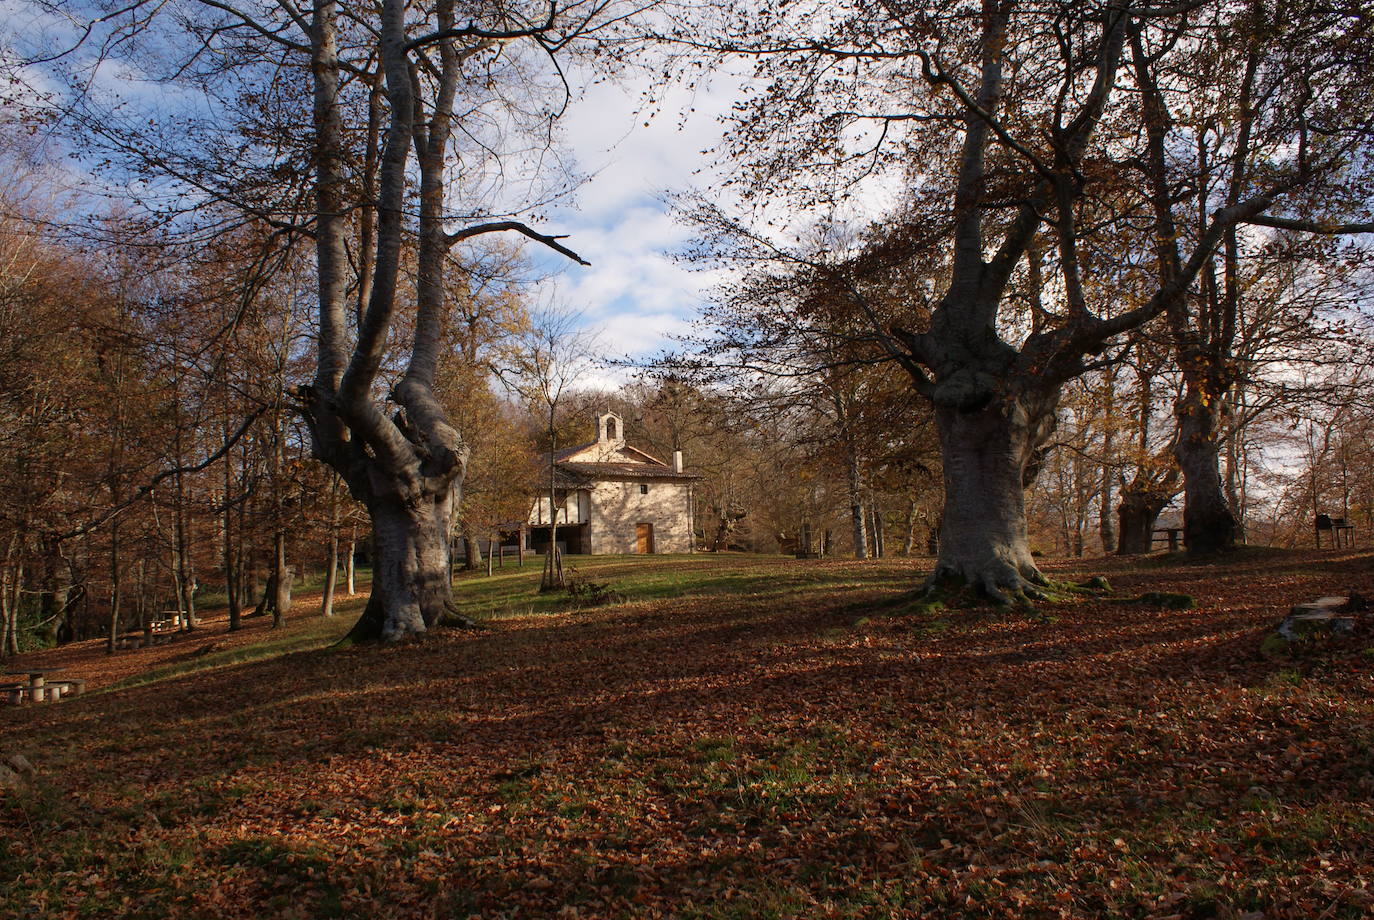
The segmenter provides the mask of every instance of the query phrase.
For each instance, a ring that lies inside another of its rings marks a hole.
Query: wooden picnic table
[[[118,635],[116,639],[116,649],[133,649],[171,641],[179,634],[180,628],[175,620],[154,620],[136,629],[132,629]]]
[[[29,681],[28,689],[34,701],[43,701],[48,699],[50,691],[54,700],[60,699],[61,693],[60,688],[55,687],[50,690],[45,686],[48,675],[59,673],[66,669],[59,667],[31,667],[6,670],[5,675],[23,675],[28,677]]]
[[[1332,535],[1336,548],[1341,548],[1343,544],[1347,547],[1353,546],[1355,526],[1343,517],[1332,517],[1326,514],[1317,514],[1314,523],[1315,540],[1317,548],[1321,548],[1321,534],[1326,531]]]

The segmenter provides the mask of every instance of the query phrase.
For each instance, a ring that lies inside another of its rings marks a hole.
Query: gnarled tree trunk
[[[1236,543],[1236,520],[1227,498],[1220,462],[1220,398],[1207,399],[1191,382],[1176,411],[1179,433],[1174,453],[1183,474],[1185,499],[1184,522],[1184,538],[1189,555],[1206,555],[1233,549]]]
[[[941,443],[945,496],[937,561],[930,585],[957,578],[1003,604],[1023,595],[1035,596],[1045,580],[1034,563],[1027,539],[1024,488],[1029,462],[1049,430],[1043,407],[1031,410],[1024,401],[1012,398],[969,410],[937,405],[936,417]]]
[[[380,79],[369,98],[362,200],[351,198],[346,111],[336,0],[312,0],[310,33],[315,169],[314,232],[319,293],[318,358],[313,382],[297,391],[310,433],[313,453],[342,476],[352,496],[369,508],[374,530],[374,571],[370,602],[348,638],[397,640],[422,633],[446,614],[450,597],[450,526],[469,451],[435,396],[436,368],[443,352],[448,292],[444,274],[451,246],[474,236],[515,230],[581,262],[574,252],[516,220],[490,221],[447,232],[453,217],[449,166],[455,121],[468,112],[467,99],[456,113],[460,88],[474,84],[463,66],[511,41],[552,33],[555,23],[504,30],[505,17],[476,35],[461,28],[453,0],[437,0],[423,11],[401,0],[382,0],[377,6],[375,59]],[[396,319],[413,316],[409,361],[385,403],[377,398],[378,377],[387,365]],[[353,267],[348,242],[355,211],[364,234],[356,320],[350,330],[345,308]],[[413,304],[404,303],[413,288],[402,280],[402,266],[411,264],[404,249],[414,241]]]
[[[414,501],[400,501],[393,498],[372,500],[368,505],[374,531],[373,578],[370,598],[362,617],[350,635],[392,641],[422,634],[445,617],[451,602],[451,562],[448,536],[452,503],[448,495],[427,494]]]

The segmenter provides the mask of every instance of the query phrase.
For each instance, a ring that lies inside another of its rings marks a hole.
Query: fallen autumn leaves
[[[1374,594],[1368,556],[1245,557],[1220,569],[1099,563],[1122,596],[1163,587],[1196,595],[1198,609],[1177,612],[1090,598],[1042,608],[1039,616],[952,612],[903,615],[917,574],[911,563],[701,557],[588,562],[630,600],[599,610],[497,619],[482,633],[448,633],[404,647],[305,652],[0,715],[6,746],[23,750],[40,770],[38,788],[1,804],[0,913],[19,916],[576,917],[1366,917],[1374,908],[1374,713],[1368,637],[1293,659],[1264,658],[1257,646],[1288,604],[1334,589]],[[461,586],[495,609],[533,591],[533,574]]]

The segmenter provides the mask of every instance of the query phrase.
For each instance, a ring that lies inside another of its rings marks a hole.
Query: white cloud
[[[675,83],[648,104],[641,86],[607,82],[595,83],[571,108],[564,119],[564,138],[582,171],[591,176],[572,203],[555,209],[547,216],[555,232],[569,234],[568,244],[591,263],[590,267],[568,266],[555,283],[561,299],[585,313],[589,322],[605,328],[610,352],[642,358],[672,344],[669,336],[684,333],[723,274],[719,269],[700,271],[673,258],[692,240],[693,230],[672,218],[666,200],[677,194],[697,191],[730,211],[739,208],[737,197],[723,188],[725,169],[709,152],[720,144],[729,114],[749,78],[740,72],[716,74],[702,91]],[[899,196],[901,184],[890,175],[874,176],[854,190],[850,201],[826,216],[863,223],[888,210]],[[782,194],[754,203],[755,224],[782,245],[793,245],[816,215],[799,213]]]
[[[706,151],[718,142],[722,128],[719,119],[732,106],[738,81],[722,76],[710,92],[694,92],[683,86],[670,87],[653,105],[660,114],[649,116],[640,90],[632,85],[602,82],[592,86],[565,116],[565,140],[590,179],[579,191],[575,203],[555,209],[548,216],[550,226],[569,235],[568,244],[592,264],[588,267],[568,267],[555,283],[560,298],[585,313],[588,323],[601,330],[603,348],[612,357],[642,358],[671,345],[671,336],[686,332],[716,277],[713,272],[698,272],[673,257],[692,239],[692,230],[672,218],[666,200],[674,194],[713,187],[719,177]]]
[[[564,119],[565,137],[590,180],[579,192],[576,210],[587,221],[605,221],[645,199],[654,199],[666,192],[710,185],[715,176],[705,152],[719,141],[722,128],[719,119],[728,112],[735,99],[739,81],[724,75],[713,80],[708,89],[696,91],[674,84],[648,104],[642,88],[631,84],[603,82],[591,86]]]

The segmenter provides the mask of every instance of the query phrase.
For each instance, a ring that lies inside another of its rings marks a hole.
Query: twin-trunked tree
[[[485,222],[450,231],[455,131],[474,137],[483,130],[475,124],[462,125],[456,111],[474,112],[469,93],[538,63],[511,46],[527,41],[535,54],[551,57],[594,25],[603,5],[559,7],[554,4],[468,5],[456,10],[453,0],[436,0],[433,7],[383,0],[367,57],[348,62],[340,54],[339,12],[333,0],[315,3],[309,34],[315,135],[315,238],[320,306],[317,374],[301,394],[316,456],[335,468],[370,513],[374,536],[373,585],[369,603],[352,635],[392,640],[422,633],[448,615],[451,595],[450,528],[469,452],[435,395],[435,379],[446,309],[444,274],[450,248],[464,239],[490,232],[519,231],[581,262],[557,241],[514,221]],[[387,120],[375,158],[375,178],[364,170],[360,200],[350,196],[343,84],[350,71],[369,74],[367,58],[375,58]],[[369,275],[359,285],[356,331],[350,336],[347,319],[350,270],[348,254],[354,226],[350,211],[375,209],[375,228],[368,223],[359,245],[374,246]],[[405,311],[414,318],[409,356],[389,396],[395,408],[390,414],[376,392],[396,318]],[[416,247],[413,312],[401,310],[404,245],[412,232]],[[551,119],[558,103],[531,97],[526,102]],[[407,186],[412,179],[419,188],[413,197]],[[418,177],[410,169],[412,149]]]
[[[422,633],[450,613],[450,527],[469,451],[435,395],[447,313],[445,273],[454,264],[453,247],[482,234],[519,233],[580,263],[577,254],[513,216],[567,190],[570,181],[552,147],[553,126],[570,99],[563,59],[587,49],[590,39],[624,12],[610,0],[380,0],[376,3],[318,0],[304,7],[291,0],[185,0],[174,12],[138,2],[95,21],[64,59],[73,90],[67,118],[80,125],[86,139],[114,161],[134,163],[159,194],[145,203],[197,233],[217,233],[223,224],[256,226],[267,251],[313,247],[317,273],[318,317],[314,379],[294,391],[316,457],[335,469],[372,518],[375,557],[371,598],[351,637],[394,640]],[[128,71],[164,81],[175,88],[154,112],[103,94],[93,65],[112,56],[126,59]]]
[[[1257,2],[1150,5],[1129,0],[1024,4],[1012,0],[924,3],[781,4],[723,20],[729,36],[714,45],[683,33],[677,41],[725,55],[753,55],[765,89],[741,112],[729,153],[744,166],[745,188],[794,188],[806,200],[828,204],[873,173],[905,176],[912,204],[875,233],[876,245],[850,262],[841,280],[818,267],[816,280],[844,290],[934,409],[940,433],[945,483],[944,520],[935,580],[961,579],[999,600],[1036,594],[1042,581],[1027,544],[1023,489],[1051,432],[1062,385],[1103,360],[1120,337],[1166,311],[1181,332],[1203,268],[1248,223],[1323,228],[1308,217],[1365,205],[1320,193],[1356,182],[1369,107],[1342,113],[1339,100],[1368,97],[1363,59],[1342,42],[1327,54],[1319,39],[1334,41],[1355,13],[1328,13],[1314,6]],[[929,322],[905,328],[869,303],[864,286],[913,254],[927,259],[934,248],[944,265]],[[1169,118],[1186,94],[1190,112],[1207,111],[1209,122],[1190,135]],[[1106,268],[1134,279],[1115,293],[1091,281]],[[1202,183],[1197,180],[1197,144],[1221,151]],[[1171,217],[1184,204],[1191,209],[1186,226]],[[1207,85],[1186,76],[1205,66]]]

